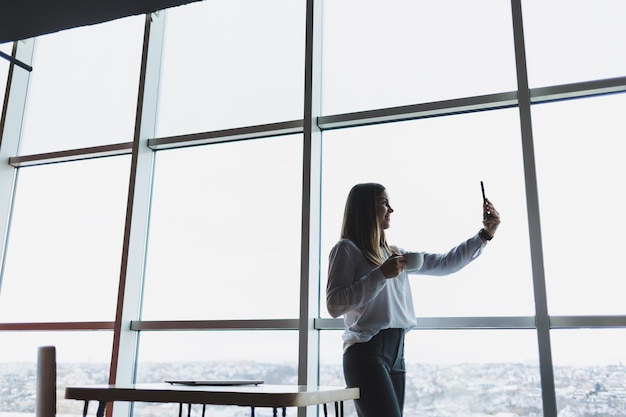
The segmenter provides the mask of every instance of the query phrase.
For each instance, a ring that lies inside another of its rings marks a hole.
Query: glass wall
[[[577,416],[604,415],[616,416],[623,415],[626,411],[624,380],[626,376],[626,334],[623,328],[618,329],[566,329],[554,330],[552,334],[554,357],[554,370],[557,402],[560,414]]]
[[[28,97],[20,144],[20,154],[24,155],[132,141],[134,129],[142,45],[143,17],[137,16],[107,23],[55,33],[37,38],[32,64],[33,70],[30,75]]]
[[[356,182],[379,182],[387,188],[394,211],[387,239],[406,250],[443,252],[479,232],[482,218],[480,180],[504,219],[497,235],[473,264],[449,277],[416,276],[411,283],[419,327],[406,338],[407,388],[405,414],[425,416],[622,417],[626,408],[624,278],[625,188],[626,130],[626,66],[620,49],[626,40],[624,1],[454,0],[437,1],[205,0],[163,11],[65,31],[0,46],[6,54],[16,49],[34,68],[28,75],[0,58],[0,81],[4,95],[0,149],[0,417],[34,416],[37,346],[57,346],[57,415],[82,415],[82,403],[62,399],[65,386],[101,383],[160,382],[169,379],[262,379],[268,384],[344,385],[342,366],[342,318],[331,319],[325,305],[328,253],[339,237],[346,195]],[[134,416],[171,416],[179,407],[138,403],[131,411]],[[212,407],[211,415],[228,417],[250,412],[236,407]],[[128,417],[128,407],[113,406],[114,417]],[[357,417],[352,403],[346,404],[346,416]],[[302,409],[297,415],[311,417],[315,412]],[[272,410],[256,410],[256,416],[271,415]]]
[[[621,260],[626,244],[617,237],[626,234],[626,220],[622,214],[626,209],[626,200],[621,190],[626,174],[626,124],[621,114],[626,102],[626,95],[615,95],[539,105],[533,108],[534,132],[545,257],[546,281],[550,313],[561,315],[625,315],[626,307],[620,296],[626,289],[626,283],[622,278],[626,273],[626,268]],[[599,216],[610,221],[607,227],[594,227],[586,222]],[[590,226],[594,230],[591,244],[587,244],[584,231]],[[562,239],[569,234],[572,239]]]
[[[329,131],[323,134],[322,175],[322,253],[326,256],[339,237],[345,200],[351,187],[359,182],[379,182],[386,187],[394,213],[387,234],[390,243],[410,251],[445,252],[478,232],[482,219],[482,201],[480,181],[484,181],[486,191],[501,212],[517,220],[505,225],[498,235],[499,244],[489,246],[481,257],[469,267],[450,277],[419,276],[411,279],[417,316],[470,316],[533,315],[533,301],[529,248],[524,199],[524,185],[517,112],[509,109]],[[327,270],[327,256],[322,257],[322,272]],[[484,155],[498,155],[487,162]],[[328,317],[325,306],[320,313]],[[327,284],[322,276],[323,288]]]
[[[55,346],[57,379],[57,415],[67,415],[78,416],[82,415],[83,406],[80,402],[63,399],[64,387],[79,384],[104,384],[108,381],[111,342],[113,334],[109,331],[81,331],[77,332],[41,331],[0,331],[0,359],[0,416],[35,416],[35,396],[37,385],[37,367],[36,360],[39,346]]]
[[[350,0],[337,2],[323,2],[322,91],[322,114],[334,114],[429,102],[516,90],[515,65],[510,5],[506,1],[494,0],[481,0],[475,1],[451,0],[423,2],[403,1]]]
[[[128,179],[129,157],[116,157],[37,166],[20,169],[16,183],[11,223],[4,263],[0,309],[0,321],[12,322],[112,321],[115,317]]]
[[[143,320],[245,319],[296,318],[298,314],[300,251],[302,140],[300,136],[283,136],[269,139],[226,143],[158,152],[156,158],[142,316]]]
[[[305,1],[280,0],[262,1],[248,0],[222,1],[199,2],[168,10],[164,41],[157,132],[159,136],[170,136],[270,123],[302,118],[304,63]]]
[[[601,7],[588,0],[556,0],[548,2],[537,0],[526,0],[522,2],[529,83],[531,87],[541,87],[617,77],[623,77],[626,57],[618,52],[626,40],[626,28],[619,23],[626,12],[626,3],[620,0],[604,0]]]

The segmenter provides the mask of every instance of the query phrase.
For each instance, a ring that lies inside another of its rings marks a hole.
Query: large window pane
[[[551,314],[626,314],[626,306],[623,295],[626,291],[626,283],[623,278],[626,271],[623,261],[626,245],[623,238],[626,234],[626,201],[622,190],[626,189],[626,125],[623,115],[626,104],[626,94],[534,106],[532,110],[537,165],[545,267],[549,310]]]
[[[551,331],[556,394],[559,416],[584,417],[589,416],[620,417],[626,415],[626,329],[565,329]]]
[[[144,16],[136,16],[103,24],[63,31],[37,38],[30,81],[26,114],[19,154],[30,154],[132,141],[133,137],[138,89],[144,22]]]
[[[222,0],[200,2],[168,10],[167,15],[160,90],[158,136],[168,136],[298,119],[303,117],[304,68],[305,2],[293,0]]]
[[[269,384],[297,385],[297,370],[298,336],[296,331],[219,331],[185,332],[145,332],[141,334],[136,381],[140,383],[160,382],[171,379],[193,380],[260,379]],[[136,403],[134,415],[149,415],[155,417],[166,417],[174,415],[178,412],[178,404],[154,404]],[[249,415],[249,410],[234,406],[207,406],[206,414],[211,416],[230,417]],[[253,415],[261,417],[272,416],[272,409],[258,408]],[[196,405],[192,410],[195,416],[201,416],[202,407]]]
[[[404,415],[431,417],[454,416],[479,417],[486,416],[513,415],[523,417],[537,417],[542,415],[541,393],[535,331],[529,330],[441,330],[437,331],[415,330],[407,334],[405,344],[405,359],[407,370],[407,379]],[[344,383],[341,368],[341,331],[326,331],[322,333],[320,375],[322,384],[335,385]],[[352,412],[346,415],[352,417],[356,415]]]
[[[9,322],[92,321],[113,320],[115,315],[126,207],[130,157],[124,156],[58,164],[21,168],[18,179],[0,298],[0,321]]]
[[[147,319],[206,319],[281,318],[298,316],[300,273],[302,142],[298,135],[229,143],[158,152],[157,153],[142,318]]]
[[[481,257],[462,271],[450,277],[412,276],[411,281],[417,316],[533,315],[533,300],[520,143],[516,109],[491,112],[470,114],[325,132],[323,138],[322,232],[322,286],[325,290],[328,253],[339,238],[345,200],[351,187],[358,182],[378,182],[386,186],[394,211],[388,235],[389,242],[407,250],[443,252],[477,233],[482,225],[482,202],[480,181],[484,179],[487,195],[501,212],[503,221],[496,238],[489,244]],[[322,315],[328,315],[323,302]]]
[[[113,332],[104,331],[90,332],[69,331],[71,332],[0,332],[0,405],[0,417],[34,416],[36,407],[37,369],[38,347],[43,346],[56,346],[57,374],[57,416],[82,416],[83,401],[64,400],[65,387],[69,386],[91,384],[107,384]]]
[[[476,1],[452,0],[427,1],[397,0],[383,2],[374,0],[324,1],[323,32],[323,101],[323,114],[332,114],[419,103],[514,90],[516,86],[510,3],[498,0],[480,0]]]
[[[523,17],[529,82],[531,87],[537,87],[570,83],[597,79],[626,76],[626,55],[622,53],[626,38],[626,26],[623,21],[626,14],[626,3],[622,0],[604,0],[600,2],[589,0],[523,0]]]

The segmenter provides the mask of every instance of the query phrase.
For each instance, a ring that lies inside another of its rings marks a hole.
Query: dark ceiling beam
[[[125,17],[153,12],[194,2],[199,0],[45,0],[11,0],[3,3],[0,9],[0,44],[30,38],[71,28],[101,23]]]

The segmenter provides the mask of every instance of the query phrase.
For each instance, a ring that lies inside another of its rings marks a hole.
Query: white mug
[[[422,267],[424,260],[424,254],[420,252],[408,252],[403,254],[404,259],[407,264],[406,270],[409,272],[418,270]]]

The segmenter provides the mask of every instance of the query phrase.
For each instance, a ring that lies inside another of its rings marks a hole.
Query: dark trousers
[[[404,360],[404,329],[386,329],[381,331],[369,341],[364,343],[357,343],[349,347],[343,355],[343,365],[345,381],[348,387],[360,387],[360,399],[355,400],[355,406],[359,417],[402,417],[404,401],[406,370]]]

